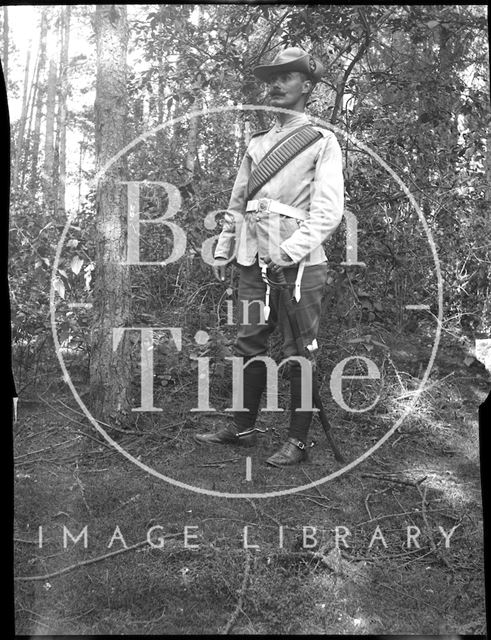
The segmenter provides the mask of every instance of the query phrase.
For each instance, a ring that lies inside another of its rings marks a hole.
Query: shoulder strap
[[[267,182],[298,155],[323,136],[309,123],[300,127],[289,133],[269,150],[251,174],[249,180],[246,191],[247,199],[251,199]]]

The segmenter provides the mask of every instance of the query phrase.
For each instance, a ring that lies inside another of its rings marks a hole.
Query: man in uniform
[[[225,267],[234,257],[239,266],[239,327],[233,355],[243,358],[243,411],[235,411],[232,422],[217,432],[196,435],[195,440],[202,444],[238,444],[250,446],[256,443],[256,434],[253,430],[260,402],[267,380],[265,361],[260,359],[267,354],[269,335],[278,324],[283,336],[283,353],[285,357],[298,355],[296,342],[277,290],[269,287],[263,277],[266,269],[272,277],[281,269],[288,283],[292,284],[303,345],[315,349],[320,317],[322,295],[327,275],[327,262],[322,243],[334,233],[342,218],[344,193],[341,149],[332,131],[311,124],[304,112],[307,100],[323,72],[322,64],[298,47],[290,47],[279,53],[271,63],[254,68],[255,76],[269,85],[270,106],[282,109],[276,113],[273,129],[259,132],[252,136],[237,175],[224,223],[215,251],[215,277],[225,281]],[[306,440],[312,417],[312,404],[306,411],[301,402],[301,365],[293,358],[290,362],[290,420],[287,438],[281,448],[267,460],[268,464],[279,467],[295,464],[306,459]],[[266,309],[256,303],[266,300],[270,318],[265,322]]]

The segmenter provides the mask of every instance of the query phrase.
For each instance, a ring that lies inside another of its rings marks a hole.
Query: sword
[[[274,281],[268,277],[267,273],[263,272],[268,284],[273,287],[277,287],[281,288],[281,296],[286,312],[288,320],[297,348],[297,355],[306,355],[312,365],[313,374],[312,377],[312,388],[314,405],[318,408],[320,421],[335,458],[339,462],[345,462],[345,459],[335,443],[331,432],[332,428],[327,416],[319,391],[317,382],[315,358],[310,350],[303,343],[296,313],[296,309],[289,295],[288,286],[282,267],[275,271],[276,280]]]

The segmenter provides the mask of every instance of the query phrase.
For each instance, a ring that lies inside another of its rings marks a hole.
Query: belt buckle
[[[269,211],[270,203],[270,199],[266,198],[261,198],[258,202],[258,211],[264,212]]]

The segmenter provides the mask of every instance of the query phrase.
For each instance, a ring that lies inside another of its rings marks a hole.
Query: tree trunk
[[[19,182],[19,172],[21,159],[25,142],[24,139],[25,131],[25,127],[27,119],[28,97],[29,91],[29,74],[31,51],[31,47],[29,44],[27,53],[24,78],[23,93],[21,113],[17,138],[17,143],[15,149],[15,154],[13,170],[13,180],[12,191],[15,191]]]
[[[37,96],[36,103],[36,109],[31,155],[32,159],[31,168],[30,185],[31,193],[35,193],[37,182],[37,171],[40,142],[40,137],[42,113],[45,95],[45,85],[42,79],[46,64],[46,41],[48,21],[48,7],[43,7],[42,11],[40,36],[39,59],[36,75],[36,92]]]
[[[201,83],[201,75],[199,71],[195,75],[195,81],[192,88],[193,92],[193,102],[190,110],[191,112],[189,122],[187,151],[185,159],[185,184],[192,184],[195,176],[195,168],[197,156],[197,152],[200,112],[203,106],[203,99]],[[197,20],[197,28],[199,32],[202,28],[203,16],[202,8],[198,5],[196,5],[198,13]]]
[[[19,166],[20,184],[20,190],[23,191],[26,176],[28,172],[28,168],[30,157],[31,134],[36,102],[37,102],[38,88],[39,72],[40,54],[38,50],[32,79],[29,92],[26,111],[26,125],[24,131],[24,140],[22,146],[22,155]]]
[[[486,110],[487,136],[487,141],[485,161],[485,195],[484,199],[486,204],[484,217],[487,230],[484,237],[491,238],[491,222],[489,218],[489,213],[491,202],[491,113],[488,105]],[[486,284],[482,287],[483,291],[483,303],[478,325],[477,330],[486,334],[489,338],[491,335],[491,277],[488,269],[486,272]],[[486,66],[485,74],[486,76],[486,90],[485,95],[490,96],[490,71],[489,66]]]
[[[54,203],[53,180],[54,154],[54,126],[55,118],[56,96],[57,72],[55,59],[51,59],[49,64],[46,113],[45,143],[43,177],[43,190],[47,214],[53,210]]]
[[[113,349],[113,329],[127,327],[130,311],[130,289],[129,266],[125,265],[127,237],[127,207],[125,186],[118,183],[126,178],[126,165],[123,159],[119,159],[102,176],[97,187],[96,202],[96,263],[94,297],[94,313],[91,331],[90,394],[92,411],[97,419],[123,422],[129,410],[128,393],[130,382],[130,356],[128,335],[125,331],[117,348]],[[128,27],[126,5],[96,5],[94,26],[96,35],[97,63],[95,114],[96,169],[100,170],[125,144],[127,112],[127,62]]]
[[[3,47],[2,62],[3,72],[6,89],[8,93],[8,62],[9,33],[8,7],[4,5],[3,10]]]
[[[199,126],[200,112],[202,109],[202,96],[201,89],[195,87],[194,92],[194,102],[192,106],[189,122],[188,137],[188,146],[185,161],[185,183],[188,184],[193,182],[195,175],[195,167],[197,156],[197,146]]]
[[[485,198],[488,203],[491,203],[491,111],[488,103],[486,117],[487,125],[486,129],[487,133],[486,158],[486,164],[485,175],[487,176],[485,192]],[[488,65],[485,72],[486,74],[486,90],[485,95],[489,96],[491,88],[490,75],[490,69]]]
[[[158,82],[157,80],[158,94],[157,111],[158,117],[158,124],[162,124],[164,117],[164,105],[165,83],[164,63],[165,57],[165,53],[162,51],[163,55],[159,58],[158,69]]]
[[[67,110],[66,105],[68,89],[68,58],[70,27],[71,6],[67,5],[62,8],[61,21],[61,40],[60,61],[59,76],[60,80],[59,85],[58,113],[57,122],[57,137],[58,161],[56,206],[59,213],[65,213],[66,159],[66,130]]]
[[[345,69],[336,87],[336,96],[330,120],[330,124],[336,124],[342,111],[346,85],[355,66],[363,57],[366,53],[370,44],[370,33],[368,29],[368,24],[362,7],[358,11],[360,20],[364,27],[364,32],[361,40],[358,44],[358,48],[352,59]]]

